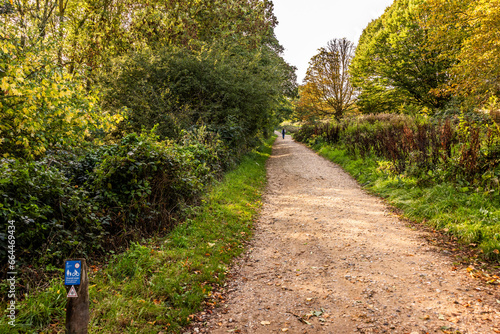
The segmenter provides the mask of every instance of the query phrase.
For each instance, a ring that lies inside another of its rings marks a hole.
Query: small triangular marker
[[[77,294],[74,286],[71,286],[71,287],[68,293],[67,297],[69,298],[74,297],[78,297],[78,295]]]

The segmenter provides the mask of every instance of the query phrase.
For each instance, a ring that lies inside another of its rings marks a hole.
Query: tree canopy
[[[396,0],[379,18],[371,22],[365,29],[361,37],[350,69],[353,84],[359,91],[358,107],[364,112],[381,112],[394,111],[402,104],[412,104],[432,110],[444,109],[453,97],[466,101],[480,108],[492,97],[499,97],[500,89],[498,78],[500,74],[500,49],[497,35],[500,19],[500,1],[482,1]]]
[[[424,9],[429,14],[425,23],[430,29],[430,43],[426,46],[433,49],[437,45],[443,45],[439,57],[448,59],[452,65],[448,71],[449,79],[444,88],[453,94],[461,96],[478,105],[482,105],[492,96],[500,96],[500,49],[497,32],[500,28],[500,1],[496,0],[486,1],[444,1],[430,0],[425,4]]]
[[[428,29],[418,23],[425,14],[422,10],[422,1],[416,0],[396,0],[393,5],[389,7],[381,17],[371,23],[364,31],[356,51],[351,70],[354,85],[361,90],[360,99],[360,107],[365,109],[378,106],[374,100],[382,98],[378,103],[382,109],[391,108],[396,103],[409,98],[417,104],[431,108],[442,108],[450,97],[446,94],[436,94],[436,90],[447,80],[447,70],[450,65],[447,59],[441,59],[437,50],[428,50]]]
[[[281,58],[282,49],[273,32],[278,20],[274,16],[272,2],[267,0],[192,0],[144,1],[48,0],[43,2],[31,0],[11,0],[0,6],[0,20],[3,27],[0,37],[0,154],[37,158],[48,149],[85,143],[113,130],[124,114],[129,119],[119,127],[122,131],[140,131],[142,127],[151,128],[158,122],[163,129],[177,127],[175,131],[169,133],[170,138],[181,129],[207,122],[214,122],[214,128],[221,128],[221,122],[235,122],[241,127],[264,127],[271,123],[275,106],[279,105],[284,94],[294,94],[296,87],[294,69]],[[157,93],[168,107],[158,109],[147,120],[133,116],[143,111],[147,103],[152,111],[159,103],[146,94],[145,87]],[[130,93],[136,94],[135,103],[122,98],[110,103],[106,96],[123,97]],[[106,85],[112,75],[117,75],[119,84]],[[128,90],[136,83],[144,83],[132,91]],[[248,103],[244,107],[226,102]],[[121,65],[132,65],[128,69]]]
[[[104,109],[116,112],[125,106],[128,122],[124,125],[131,131],[138,131],[142,128],[152,128],[155,124],[159,123],[158,134],[164,137],[176,138],[182,129],[186,129],[196,124],[205,124],[212,130],[219,133],[228,140],[242,143],[272,125],[273,110],[277,109],[282,97],[290,94],[289,79],[294,70],[277,56],[274,50],[264,46],[259,49],[248,49],[235,45],[208,44],[198,50],[191,50],[175,47],[168,47],[157,52],[148,50],[118,59],[107,75],[102,87]]]

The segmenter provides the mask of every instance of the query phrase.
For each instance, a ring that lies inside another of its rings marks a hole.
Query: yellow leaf
[[[9,86],[10,86],[8,82],[9,77],[3,77],[2,80],[0,87],[3,90],[8,90]]]

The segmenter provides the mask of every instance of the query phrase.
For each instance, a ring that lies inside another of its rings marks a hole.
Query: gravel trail
[[[424,232],[413,229],[393,215],[383,201],[364,192],[356,182],[339,167],[286,136],[285,140],[278,138],[273,146],[273,153],[268,162],[268,185],[263,201],[263,206],[249,250],[233,268],[232,277],[227,287],[227,301],[211,315],[203,313],[204,320],[189,330],[192,332],[227,333],[404,333],[500,333],[500,294],[495,286],[488,287],[468,276],[466,269],[453,267],[453,257],[426,241]]]

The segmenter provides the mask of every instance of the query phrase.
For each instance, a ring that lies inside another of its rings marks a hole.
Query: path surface
[[[225,305],[210,316],[205,324],[190,329],[195,332],[226,333],[409,333],[495,333],[500,333],[500,293],[495,287],[479,286],[477,281],[467,276],[466,270],[453,268],[452,259],[424,239],[424,232],[414,231],[391,213],[381,200],[366,193],[339,167],[320,157],[304,146],[294,142],[287,135],[285,140],[277,138],[268,166],[268,184],[260,219],[256,224],[255,237],[248,252],[234,268]]]

